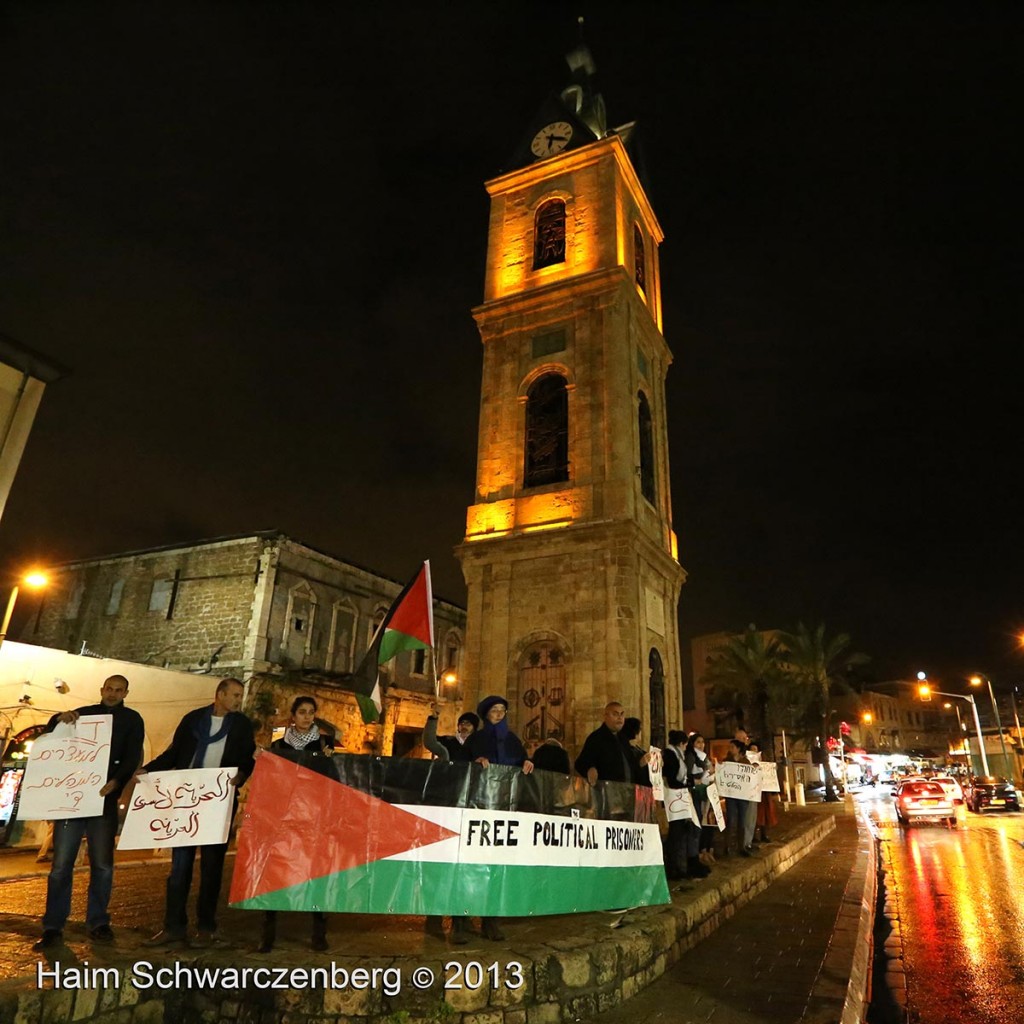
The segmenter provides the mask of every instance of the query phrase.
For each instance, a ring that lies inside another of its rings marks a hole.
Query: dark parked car
[[[994,809],[1020,811],[1019,795],[1013,784],[1004,778],[991,776],[975,776],[968,779],[963,786],[965,799],[968,807],[977,814],[989,809]]]

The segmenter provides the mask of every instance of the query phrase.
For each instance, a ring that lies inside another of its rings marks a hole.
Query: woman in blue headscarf
[[[486,767],[493,764],[521,767],[525,774],[532,772],[534,766],[532,761],[527,758],[525,748],[517,736],[510,729],[506,719],[508,703],[504,697],[490,696],[480,702],[477,712],[482,723],[481,728],[471,735],[466,742],[470,759]]]

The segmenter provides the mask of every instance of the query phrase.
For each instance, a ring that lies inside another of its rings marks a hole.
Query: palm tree
[[[813,742],[815,736],[821,736],[823,751],[823,767],[825,782],[825,800],[838,801],[827,753],[827,743],[832,712],[832,696],[852,691],[845,678],[852,668],[869,660],[865,655],[848,651],[851,642],[848,634],[840,633],[827,639],[823,623],[812,631],[801,622],[795,633],[784,633],[779,638],[784,663],[784,671],[790,681],[790,699],[796,707],[806,741]]]
[[[781,690],[784,680],[781,668],[781,648],[774,634],[759,630],[751,623],[742,635],[731,636],[712,656],[701,679],[702,683],[709,684],[708,708],[731,711],[752,734],[766,742],[770,741],[779,712],[785,704]]]

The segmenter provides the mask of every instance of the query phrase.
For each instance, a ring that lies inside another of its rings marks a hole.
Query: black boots
[[[273,950],[276,938],[276,911],[265,911],[264,916],[260,942],[256,952],[263,953],[268,953]],[[313,912],[312,923],[311,948],[315,951],[324,951],[328,949],[326,934],[327,930],[327,916],[321,912]]]
[[[499,919],[494,917],[481,917],[482,932],[483,936],[488,939],[494,941],[502,941],[506,938],[499,925]]]
[[[315,951],[324,951],[328,949],[328,944],[326,935],[327,931],[327,920],[326,915],[321,912],[314,912],[312,926],[311,949]]]
[[[693,856],[688,858],[687,864],[688,870],[688,876],[691,878],[702,878],[706,877],[711,873],[711,869],[705,865],[700,861],[699,856]]]
[[[272,951],[276,937],[276,911],[266,911],[264,915],[260,944],[257,948],[257,952],[262,953],[268,953]]]

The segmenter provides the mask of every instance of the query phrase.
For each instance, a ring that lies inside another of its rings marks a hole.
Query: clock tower
[[[600,723],[606,702],[617,699],[644,724],[642,738],[663,746],[667,727],[680,727],[682,711],[677,606],[683,580],[672,524],[664,381],[672,358],[662,333],[658,247],[663,235],[633,163],[634,126],[606,129],[603,101],[593,88],[594,65],[583,45],[568,55],[571,83],[547,101],[526,134],[508,172],[486,183],[491,201],[484,300],[473,312],[484,347],[475,501],[468,509],[465,540],[457,549],[469,593],[463,673],[467,701],[493,693],[508,696],[510,724],[525,742],[555,736],[575,755],[587,734]]]

